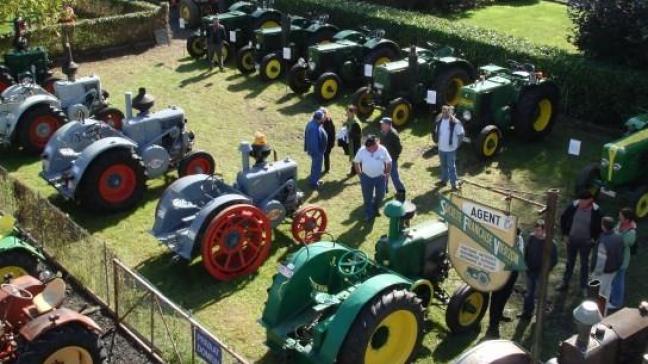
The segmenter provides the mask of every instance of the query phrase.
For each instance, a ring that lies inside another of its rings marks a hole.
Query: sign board
[[[283,50],[283,56],[284,60],[291,60],[292,58],[291,52],[291,48],[289,47],[284,47]]]
[[[433,105],[437,103],[437,96],[436,91],[432,90],[427,90],[426,101],[426,103]]]
[[[581,141],[576,139],[570,139],[568,149],[568,154],[571,155],[578,156],[580,155],[581,145]]]
[[[222,364],[222,350],[220,346],[213,338],[198,327],[194,327],[195,346],[194,350],[197,356],[201,358],[209,364]]]
[[[522,254],[517,249],[516,244],[517,218],[506,214],[499,210],[453,195],[451,200],[442,196],[437,212],[445,219],[449,226],[448,247],[449,256],[454,268],[465,282],[476,289],[485,292],[495,291],[503,286],[509,278],[512,270],[520,270],[525,268]]]
[[[229,35],[230,42],[235,43],[236,41],[236,31],[231,31],[230,30]]]
[[[364,76],[367,77],[372,77],[373,75],[373,65],[369,64],[365,64],[364,67]]]
[[[186,25],[184,20],[181,16],[179,19],[179,25],[180,29],[185,29]]]

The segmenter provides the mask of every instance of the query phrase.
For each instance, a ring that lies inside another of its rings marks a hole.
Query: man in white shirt
[[[441,113],[437,119],[435,125],[435,134],[439,153],[441,168],[441,180],[435,184],[440,187],[446,185],[449,179],[454,192],[457,190],[456,157],[456,152],[462,141],[465,133],[462,124],[454,115],[454,107],[447,105],[443,105]]]
[[[379,144],[378,139],[373,135],[369,135],[363,146],[357,153],[354,159],[354,165],[356,172],[360,177],[365,213],[365,221],[370,221],[379,215],[379,209],[385,195],[386,179],[391,172],[392,159],[385,147]]]

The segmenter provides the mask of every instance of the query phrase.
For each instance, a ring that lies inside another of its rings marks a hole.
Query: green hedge
[[[142,1],[112,0],[107,2],[115,15],[77,21],[74,30],[73,48],[75,53],[88,53],[111,47],[127,45],[150,41],[155,42],[154,31],[167,26],[168,18],[168,4],[158,6]],[[32,45],[45,46],[53,56],[62,55],[61,26],[49,26],[30,30],[28,36]],[[4,53],[12,47],[13,34],[1,34],[0,39],[0,53]],[[80,10],[90,12],[104,12],[106,7],[93,4],[93,8]]]
[[[366,3],[361,1],[329,0],[277,0],[277,6],[284,11],[301,14],[311,11],[330,14],[332,22],[342,27],[356,28],[360,25],[385,29],[388,36],[398,42],[403,47],[415,43],[423,46],[427,40],[450,45],[462,51],[468,59],[478,66],[493,62],[503,64],[508,58],[534,63],[553,77],[561,87],[563,106],[563,111],[569,115],[583,120],[601,124],[620,124],[629,116],[638,111],[638,107],[648,107],[648,73],[612,65],[591,61],[578,54],[573,54],[556,48],[537,45],[515,37],[476,27],[455,23],[435,16]]]

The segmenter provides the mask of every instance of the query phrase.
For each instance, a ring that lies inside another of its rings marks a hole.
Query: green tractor
[[[554,125],[559,111],[560,91],[556,83],[549,79],[541,72],[536,71],[536,66],[509,61],[511,68],[506,68],[491,64],[479,68],[481,78],[470,85],[462,87],[458,104],[456,108],[456,115],[463,124],[468,138],[471,142],[477,155],[481,158],[487,159],[495,156],[501,148],[503,133],[513,130],[523,139],[529,141],[539,140],[549,135]]]
[[[24,275],[30,275],[38,277],[40,272],[40,262],[44,261],[45,257],[35,248],[20,238],[18,232],[15,228],[15,219],[7,214],[0,217],[0,282],[4,282],[12,278],[17,278]]]
[[[231,3],[231,1],[219,0],[171,0],[171,5],[177,5],[180,19],[184,22],[185,26],[189,28],[195,28],[200,25],[201,17],[218,13],[225,4],[226,3]]]
[[[191,35],[187,38],[186,45],[187,51],[192,58],[197,59],[204,58],[207,54],[207,43],[208,35],[211,30],[215,17],[224,28],[224,33],[221,34],[223,41],[223,61],[226,62],[230,60],[237,50],[250,43],[254,35],[254,30],[261,28],[279,27],[281,22],[281,13],[277,10],[269,7],[265,1],[260,6],[255,3],[244,1],[238,1],[230,6],[227,12],[215,15],[204,16],[201,20],[200,27]]]
[[[467,285],[460,286],[450,298],[440,286],[447,277],[449,269],[447,253],[447,226],[438,220],[410,228],[409,223],[415,212],[415,207],[408,202],[391,201],[385,208],[385,215],[390,218],[389,234],[380,238],[376,245],[375,260],[370,260],[366,253],[335,242],[323,241],[302,247],[280,266],[271,286],[261,320],[267,334],[266,344],[275,352],[288,355],[291,363],[375,364],[379,363],[402,364],[411,362],[419,350],[423,334],[425,310],[435,299],[447,305],[446,322],[452,332],[463,332],[478,327],[488,305],[488,294],[477,291]]]
[[[323,42],[330,42],[339,30],[336,26],[328,23],[328,16],[323,15],[313,19],[309,19],[297,16],[286,16],[282,21],[282,27],[263,28],[256,30],[252,45],[246,45],[238,51],[236,61],[237,67],[243,74],[249,74],[258,69],[261,78],[265,81],[273,81],[277,79],[285,72],[286,66],[294,64],[298,59],[307,57],[308,47]]]
[[[391,119],[396,127],[402,127],[411,119],[413,112],[413,106],[428,104],[443,104],[456,105],[460,98],[460,92],[463,86],[472,82],[475,78],[475,68],[466,60],[455,56],[454,48],[446,47],[440,47],[430,44],[431,48],[410,47],[408,58],[379,66],[375,69],[372,83],[357,90],[352,97],[352,102],[357,108],[360,118],[367,118],[372,115],[376,107],[382,108]],[[436,96],[431,100],[430,95]]]
[[[614,198],[619,197],[630,201],[638,218],[645,218],[648,214],[648,170],[646,166],[648,162],[648,112],[630,118],[625,124],[625,135],[621,138],[604,145],[600,163],[593,163],[585,167],[578,176],[576,183],[576,193],[589,189],[596,196],[605,195]]]
[[[24,79],[28,78],[43,86],[49,93],[54,93],[54,84],[58,79],[52,76],[50,69],[50,62],[47,51],[42,47],[30,47],[26,36],[27,26],[25,19],[19,17],[13,20],[14,33],[13,48],[4,55],[4,60],[0,67],[0,93],[15,83]]]
[[[334,37],[332,43],[319,44],[308,48],[308,62],[301,58],[288,72],[288,84],[292,91],[298,94],[306,93],[314,83],[314,94],[320,102],[327,102],[333,100],[339,95],[343,85],[350,87],[360,84],[365,78],[373,76],[373,69],[380,65],[393,61],[401,56],[401,51],[395,42],[384,38],[384,30],[363,31],[344,30],[337,33]]]

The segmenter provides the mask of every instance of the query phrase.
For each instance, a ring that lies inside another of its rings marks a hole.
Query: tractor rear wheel
[[[262,80],[268,82],[273,81],[277,79],[283,74],[284,70],[284,62],[277,53],[271,53],[263,57],[260,67],[260,76]]]
[[[189,154],[182,159],[179,164],[178,169],[179,178],[180,177],[197,174],[203,174],[210,175],[214,174],[215,170],[215,161],[213,157],[208,153],[204,151],[194,151]]]
[[[489,302],[489,294],[478,291],[466,284],[464,284],[455,290],[450,299],[446,312],[446,323],[449,329],[454,333],[462,333],[474,329],[478,327],[487,310]]]
[[[523,138],[527,140],[537,140],[546,137],[551,131],[556,120],[559,106],[559,95],[557,89],[549,85],[543,84],[526,89],[521,95],[516,105],[513,117],[514,125],[516,132]]]
[[[357,113],[360,118],[365,119],[369,118],[373,113],[375,108],[374,103],[373,96],[373,92],[371,92],[369,87],[362,87],[353,94],[351,98],[351,102],[357,109]]]
[[[50,364],[108,364],[107,353],[99,334],[79,324],[66,324],[66,325],[49,329],[34,340],[30,342],[24,342],[19,345],[19,354],[16,360],[16,364],[31,364],[35,363]]]
[[[17,134],[19,143],[25,152],[30,154],[37,155],[41,153],[52,135],[62,126],[67,122],[67,118],[64,113],[60,109],[48,104],[42,104],[34,107],[25,112],[21,118],[18,127]]]
[[[367,364],[380,363],[401,364],[410,363],[414,358],[421,344],[423,336],[424,314],[420,301],[413,292],[405,290],[388,290],[377,295],[369,301],[355,319],[349,330],[338,354],[338,364]]]
[[[56,82],[61,80],[60,78],[54,77],[48,77],[41,84],[44,89],[51,94],[55,94],[55,90],[54,86]]]
[[[15,83],[15,81],[9,72],[5,71],[0,71],[0,93],[1,93]]]
[[[383,46],[373,50],[365,57],[365,64],[370,64],[374,68],[383,64],[391,62],[395,60],[399,55],[391,49]]]
[[[221,51],[222,61],[223,65],[224,65],[230,61],[232,57],[232,53],[234,52],[233,47],[229,42],[225,41],[224,40],[222,46]],[[216,51],[214,51],[213,58],[212,60],[214,65],[218,65],[218,60],[217,56],[218,56]]]
[[[590,163],[580,171],[576,178],[575,187],[575,194],[578,195],[585,191],[590,191],[593,196],[597,196],[599,192],[599,187],[595,182],[600,179],[601,174],[600,165],[597,163]]]
[[[397,128],[401,128],[407,124],[411,120],[413,110],[412,106],[410,102],[403,98],[398,98],[391,101],[388,106],[386,112],[387,116],[391,118],[394,126]]]
[[[471,80],[467,71],[459,66],[451,66],[440,73],[436,78],[433,84],[433,88],[436,92],[437,96],[437,106],[448,105],[454,106],[458,104],[461,97],[461,90],[463,86],[469,84]]]
[[[82,204],[93,210],[104,212],[117,212],[130,209],[143,198],[146,176],[142,160],[131,150],[121,148],[105,151],[95,159],[85,172],[78,187],[78,195]]]
[[[308,205],[299,209],[293,214],[292,231],[293,238],[300,244],[309,244],[320,240],[322,235],[326,230],[328,222],[327,215],[324,209],[318,206],[312,205]]]
[[[333,38],[336,33],[337,32],[333,29],[329,28],[321,28],[318,30],[309,38],[308,45],[313,45],[332,41]]]
[[[202,257],[204,266],[211,276],[220,281],[227,281],[253,273],[264,263],[270,253],[272,234],[270,221],[260,209],[252,205],[246,204],[238,204],[227,207],[210,220],[200,239]]]
[[[281,27],[281,15],[275,12],[266,12],[257,19],[254,24],[254,29],[260,29],[277,27]]]
[[[188,53],[191,57],[195,59],[199,59],[205,57],[207,51],[206,38],[203,36],[195,34],[191,34],[187,39],[186,44],[186,48]]]
[[[642,219],[648,216],[648,186],[644,186],[646,185],[640,187],[633,192],[632,202],[634,206],[635,216],[636,214],[637,219]]]
[[[241,73],[245,74],[249,74],[255,72],[255,68],[254,51],[253,47],[249,45],[245,45],[237,52],[236,57],[236,64],[237,68]]]
[[[197,4],[192,0],[180,0],[179,8],[179,12],[180,18],[182,18],[187,26],[191,28],[198,26],[200,23],[200,10]]]
[[[332,72],[324,72],[317,80],[314,86],[314,92],[317,99],[321,102],[329,102],[336,98],[339,94],[342,86],[342,82],[339,76]]]
[[[3,282],[9,277],[16,278],[28,274],[38,278],[39,272],[39,263],[36,257],[25,250],[19,249],[13,249],[1,252],[0,253],[0,281]]]
[[[292,67],[288,73],[287,77],[289,86],[292,91],[298,94],[302,94],[307,92],[310,88],[310,83],[307,78],[308,72],[308,66],[297,63]]]
[[[502,144],[502,134],[498,127],[494,125],[488,125],[482,129],[479,134],[473,145],[476,153],[479,158],[484,159],[488,159],[494,157],[498,153],[501,148]]]
[[[121,130],[123,127],[123,123],[125,116],[122,111],[114,107],[106,107],[98,111],[95,115],[96,119],[101,121],[108,125],[117,130]]]

